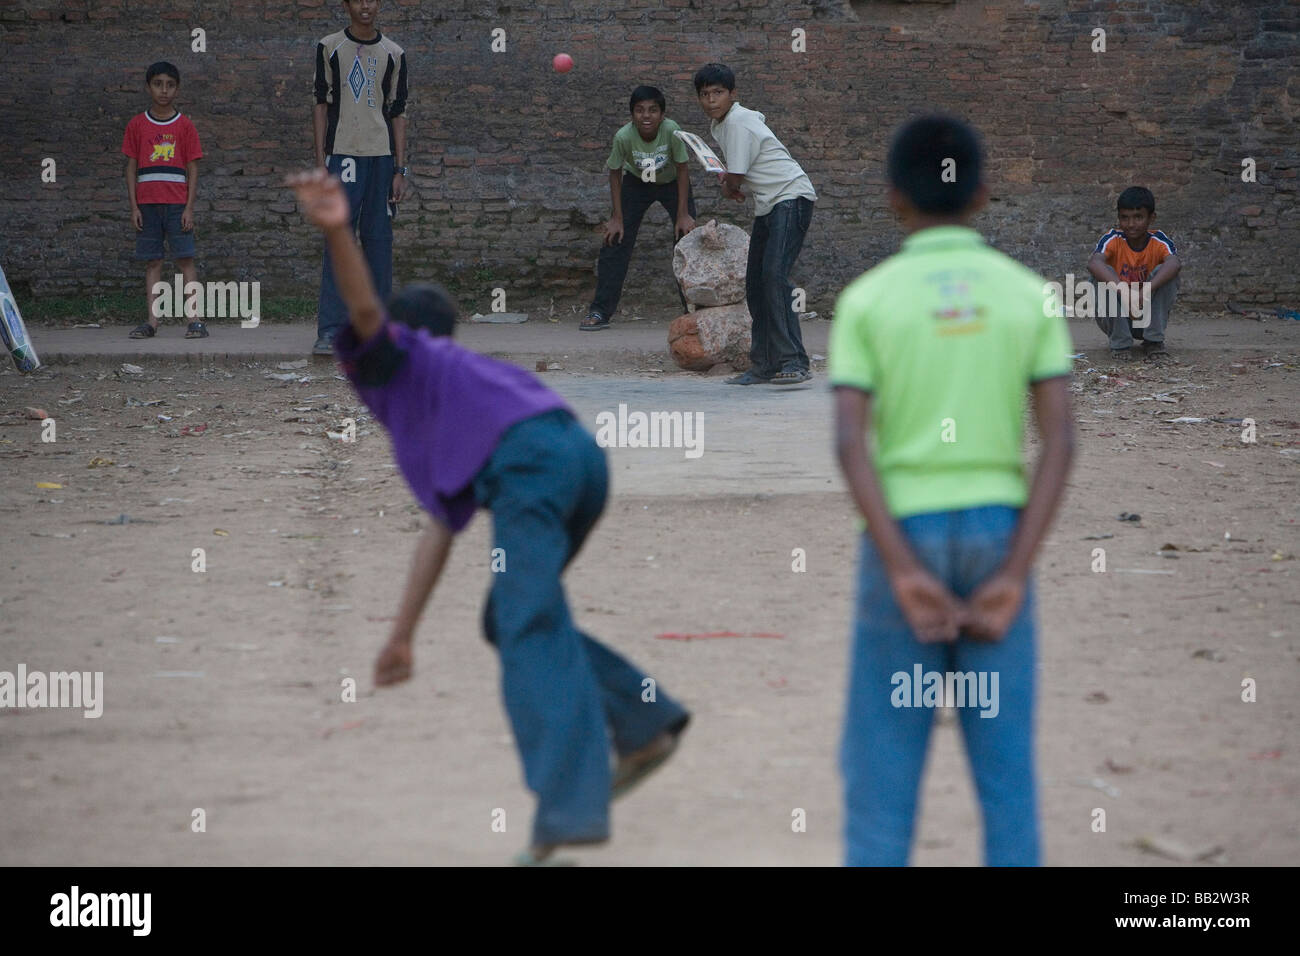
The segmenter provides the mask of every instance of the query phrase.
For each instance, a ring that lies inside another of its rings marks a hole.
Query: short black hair
[[[982,180],[983,155],[979,139],[973,128],[955,117],[934,114],[916,118],[905,124],[896,134],[889,151],[887,165],[889,181],[919,212],[935,214],[959,214],[970,204]]]
[[[1117,199],[1117,211],[1124,210],[1145,209],[1150,215],[1155,213],[1155,201],[1153,193],[1145,187],[1132,186],[1125,189]]]
[[[456,304],[448,292],[440,284],[416,283],[407,286],[391,296],[387,303],[388,314],[391,319],[413,328],[424,328],[435,336],[453,336],[458,312]]]
[[[176,66],[169,62],[165,61],[158,61],[149,66],[146,72],[145,83],[147,87],[154,77],[160,75],[166,75],[172,77],[179,87],[181,81],[179,72]]]
[[[718,63],[708,63],[694,74],[694,85],[697,95],[705,85],[720,85],[731,92],[735,90],[735,74],[728,66]]]
[[[656,87],[645,85],[640,85],[632,91],[629,102],[629,111],[633,112],[638,102],[653,101],[660,107],[661,112],[666,112],[666,100],[663,93]]]

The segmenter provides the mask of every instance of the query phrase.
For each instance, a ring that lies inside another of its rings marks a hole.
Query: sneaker
[[[312,349],[313,355],[333,355],[333,343],[331,338],[327,335],[321,334],[317,339]]]
[[[1111,349],[1110,354],[1111,360],[1117,362],[1130,362],[1132,357],[1129,349]]]
[[[803,384],[812,380],[813,376],[810,370],[792,369],[788,369],[775,376],[770,380],[770,384],[777,386],[791,386]]]
[[[756,373],[751,369],[730,378],[724,379],[724,384],[737,385],[744,385],[744,386],[770,383],[771,378]]]

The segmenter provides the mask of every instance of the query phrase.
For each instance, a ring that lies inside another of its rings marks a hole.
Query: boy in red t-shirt
[[[1110,300],[1098,292],[1095,318],[1099,326],[1108,336],[1112,360],[1129,362],[1134,339],[1143,340],[1143,356],[1150,361],[1161,362],[1169,358],[1165,345],[1165,331],[1179,283],[1181,264],[1172,241],[1163,231],[1151,230],[1155,217],[1155,200],[1151,191],[1143,187],[1128,187],[1117,199],[1117,225],[1101,238],[1088,262],[1089,272],[1098,283],[1149,284],[1149,297],[1145,306],[1134,305],[1132,317],[1122,304],[1119,311],[1125,314],[1110,314],[1102,303]]]
[[[130,332],[130,338],[151,338],[157,332],[158,318],[155,312],[155,288],[161,279],[165,237],[171,255],[186,284],[196,281],[193,206],[197,189],[197,161],[203,156],[198,135],[191,121],[172,106],[180,84],[179,71],[173,64],[161,60],[148,67],[145,81],[153,102],[151,107],[128,122],[121,150],[127,156],[126,181],[137,238],[135,260],[146,262],[147,320]],[[209,332],[197,316],[192,316],[186,332],[187,339],[207,337]],[[172,304],[179,315],[180,303]]]

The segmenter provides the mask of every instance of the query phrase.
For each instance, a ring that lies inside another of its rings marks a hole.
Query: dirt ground
[[[0,709],[0,865],[503,864],[526,843],[532,809],[499,700],[497,659],[479,634],[478,616],[489,573],[489,521],[480,515],[459,541],[418,636],[414,681],[376,693],[369,670],[397,602],[420,517],[381,433],[328,363],[289,373],[269,364],[153,363],[132,375],[116,359],[47,367],[31,377],[0,369],[0,541],[0,669],[104,671],[104,716],[91,720],[72,710]],[[1038,740],[1046,862],[1053,865],[1292,864],[1300,857],[1300,655],[1297,494],[1300,483],[1300,340],[1292,334],[1261,350],[1186,349],[1175,366],[1114,368],[1094,350],[1074,363],[1080,450],[1063,511],[1039,559],[1041,673]],[[590,865],[838,864],[842,794],[837,765],[856,552],[850,505],[820,443],[809,466],[826,471],[824,490],[756,494],[738,457],[732,488],[617,479],[608,512],[566,580],[581,625],[633,659],[694,710],[695,722],[675,760],[615,810],[613,842],[572,856]],[[941,720],[933,735],[914,862],[925,865],[979,863],[979,820],[955,723]],[[756,415],[789,427],[784,456],[756,464],[788,467],[826,434],[830,398],[822,391],[785,420],[740,401],[728,426],[742,434]],[[552,386],[615,407],[623,388],[698,386],[699,376],[621,373],[549,371]],[[57,441],[46,444],[25,406],[43,407],[57,422]],[[347,445],[324,434],[349,415],[359,419],[359,441]],[[721,631],[746,635],[685,641],[657,635]],[[806,549],[808,573],[791,573],[791,550]],[[357,701],[342,702],[341,682],[356,677]],[[1243,679],[1257,681],[1257,702],[1242,702]],[[206,549],[206,572],[192,571],[193,548]],[[1243,424],[1240,419],[1255,419],[1256,442],[1242,442]],[[191,832],[194,809],[204,809],[207,832]],[[806,811],[807,832],[792,832],[794,809]],[[1106,810],[1106,832],[1093,832],[1094,808]],[[1092,571],[1096,547],[1105,548],[1106,573]],[[492,832],[495,810],[505,810],[506,833]]]

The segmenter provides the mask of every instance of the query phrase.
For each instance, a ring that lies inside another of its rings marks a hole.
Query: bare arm
[[[1042,449],[1035,470],[1027,503],[1021,513],[1003,570],[1021,577],[1027,577],[1037,550],[1055,515],[1064,492],[1066,478],[1072,463],[1074,451],[1074,433],[1068,386],[1069,378],[1063,376],[1036,383],[1032,387],[1032,398],[1035,416],[1042,442]]]
[[[348,309],[350,322],[360,342],[366,342],[378,332],[383,322],[384,311],[367,266],[351,230],[350,208],[341,184],[337,178],[323,168],[290,176],[286,182],[295,192],[306,218],[324,232],[333,263],[333,270],[340,295]]]
[[[689,177],[689,163],[677,163],[677,206],[675,238],[680,238],[694,229],[695,223],[689,211],[690,182]]]
[[[453,543],[453,535],[448,527],[434,519],[418,541],[411,565],[397,620],[393,629],[393,638],[400,638],[409,643],[424,609],[445,565]]]
[[[142,230],[142,214],[137,202],[137,160],[133,157],[128,157],[126,165],[125,176],[133,224],[137,230]]]
[[[621,188],[623,169],[609,169],[609,180],[612,212],[611,219],[621,221],[622,219]]]
[[[1166,258],[1150,281],[1151,286],[1152,293],[1177,277],[1181,270],[1181,261],[1175,253]]]
[[[375,666],[375,686],[391,685],[409,678],[412,670],[412,656],[411,645],[416,627],[431,594],[445,566],[453,541],[452,532],[438,520],[434,520],[417,542],[398,615],[387,643],[381,651]]]
[[[334,274],[341,297],[348,308],[350,321],[360,342],[366,342],[379,331],[383,320],[383,307],[357,242],[347,225],[338,225],[328,229],[325,234],[333,262]]]
[[[394,166],[399,167],[406,167],[406,117],[404,114],[393,118],[391,122],[392,126],[394,143]],[[404,194],[406,179],[404,175],[395,172],[392,187],[392,198],[396,201],[400,201]]]
[[[726,197],[739,201],[743,201],[745,196],[740,187],[745,177],[741,174],[731,173],[720,174],[720,181],[723,193]]]
[[[989,640],[999,640],[1013,622],[1022,604],[1033,559],[1053,520],[1064,492],[1065,482],[1073,459],[1074,437],[1067,378],[1060,377],[1033,384],[1032,398],[1042,444],[1027,502],[1021,512],[1003,566],[978,587],[969,599],[970,617],[968,629],[972,637]]]
[[[1122,281],[1119,275],[1107,262],[1103,254],[1094,252],[1090,258],[1087,267],[1090,274],[1099,281],[1106,281],[1118,283]]]
[[[187,187],[187,199],[182,212],[182,231],[192,231],[194,227],[193,212],[194,203],[197,195],[198,173],[198,160],[191,160],[186,165]]]
[[[604,227],[603,242],[607,245],[614,245],[622,240],[624,233],[622,218],[621,189],[623,169],[609,169],[609,180],[612,210],[611,218]]]
[[[867,445],[867,434],[872,402],[870,394],[852,388],[838,387],[835,391],[836,431],[836,449],[838,461],[857,509],[867,522],[868,529],[889,572],[914,570],[919,564],[908,543],[890,514],[878,476],[869,456]]]
[[[867,431],[871,416],[871,394],[852,388],[838,386],[835,390],[836,427],[835,436],[837,457],[853,500],[868,524],[868,531],[884,564],[895,597],[916,638],[921,642],[954,641],[965,620],[965,611],[957,597],[920,563],[890,512],[867,446]]]
[[[328,103],[316,103],[313,110],[313,121],[314,145],[316,165],[323,168],[326,164],[325,155],[325,143],[328,126]]]

